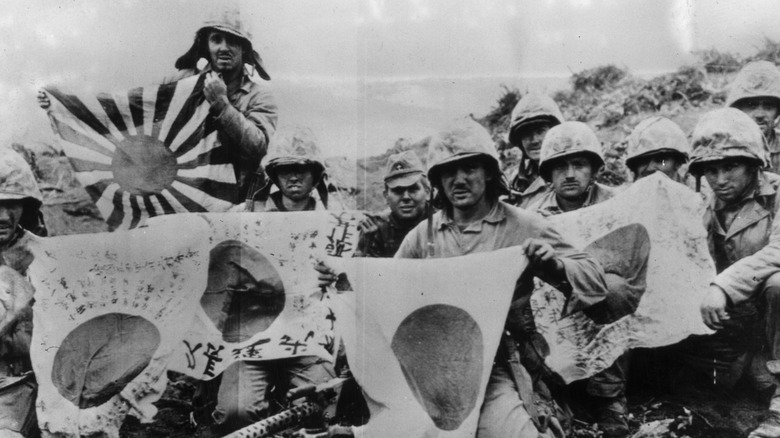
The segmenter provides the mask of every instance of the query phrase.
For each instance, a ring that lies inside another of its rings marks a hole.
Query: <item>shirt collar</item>
[[[488,213],[488,214],[481,219],[469,224],[463,232],[478,232],[482,230],[482,223],[498,224],[506,219],[506,212],[501,202],[498,200]],[[442,217],[442,221],[438,229],[442,229],[446,227],[452,228],[456,228],[452,217],[447,214],[446,209],[441,210]]]

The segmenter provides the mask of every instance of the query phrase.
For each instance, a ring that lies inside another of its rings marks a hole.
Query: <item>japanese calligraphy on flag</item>
[[[149,221],[150,225],[174,222],[186,230],[189,221],[206,220],[210,227],[204,238],[208,243],[208,279],[200,287],[196,296],[199,302],[191,328],[183,337],[171,363],[171,369],[202,379],[210,379],[218,375],[233,362],[240,360],[264,360],[313,355],[332,360],[335,346],[334,315],[329,294],[320,292],[313,265],[327,255],[350,258],[357,245],[357,215],[349,212],[241,213],[165,216]]]
[[[209,117],[209,104],[203,96],[204,75],[199,75],[163,85],[134,88],[125,92],[91,94],[87,93],[67,94],[54,87],[44,89],[51,97],[51,106],[48,112],[55,134],[74,170],[76,179],[84,186],[111,230],[135,228],[149,217],[166,214],[188,212],[225,212],[236,203],[236,177],[229,153],[217,139],[214,123]]]
[[[371,413],[370,421],[356,431],[356,436],[388,436],[388,430],[395,436],[422,437],[473,437],[476,432],[480,409],[516,281],[526,264],[526,259],[520,246],[492,252],[444,259],[350,259],[339,265],[346,271],[354,292],[339,293],[333,299],[336,306],[337,328],[345,344],[350,369],[363,390]]]
[[[593,375],[607,367],[627,349],[642,347],[655,347],[675,343],[692,334],[710,333],[700,318],[699,305],[715,273],[714,263],[709,255],[705,229],[702,223],[704,204],[700,196],[681,184],[674,182],[660,173],[639,180],[611,200],[593,206],[549,218],[557,230],[568,240],[600,261],[604,268],[610,293],[606,300],[585,311],[562,317],[561,313],[566,301],[564,296],[549,285],[539,282],[531,300],[537,327],[550,345],[551,354],[546,363],[567,381],[573,381]]]
[[[35,291],[31,356],[34,372],[39,385],[36,406],[38,421],[45,434],[67,437],[89,436],[93,434],[117,438],[122,421],[128,413],[150,422],[156,411],[151,403],[159,399],[166,384],[165,370],[171,354],[180,343],[187,326],[181,321],[191,321],[198,302],[192,299],[193,291],[201,290],[206,281],[208,243],[200,237],[207,232],[207,223],[190,221],[186,230],[171,223],[155,228],[147,228],[112,234],[82,235],[36,239],[28,246],[35,258],[29,268],[29,276]]]

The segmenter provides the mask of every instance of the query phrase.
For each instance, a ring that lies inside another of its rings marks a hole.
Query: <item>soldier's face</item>
[[[428,196],[429,192],[419,179],[415,184],[408,186],[387,187],[384,193],[385,199],[394,217],[401,220],[413,220],[418,218],[423,214]]]
[[[756,179],[757,175],[755,167],[750,166],[744,162],[732,160],[722,160],[709,163],[703,167],[703,173],[714,193],[720,200],[728,204],[736,202],[742,199],[747,190],[752,187]]]
[[[523,128],[520,133],[520,141],[523,149],[532,161],[538,162],[540,158],[540,153],[542,142],[547,132],[551,128],[551,124],[547,122],[538,122]]]
[[[444,167],[441,172],[441,182],[442,188],[446,197],[455,208],[465,210],[476,206],[481,202],[485,200],[485,196],[488,180],[488,173],[483,164],[479,160],[465,159]]]
[[[675,155],[667,153],[661,153],[644,157],[640,157],[637,161],[635,172],[635,180],[651,175],[657,171],[659,171],[671,178],[676,180],[679,168],[682,164]]]
[[[228,73],[233,72],[242,67],[243,63],[243,47],[239,38],[230,34],[215,30],[211,30],[208,35],[208,46],[210,61],[213,70],[219,73]]]
[[[583,195],[591,183],[593,175],[591,163],[586,157],[577,156],[562,158],[553,163],[551,170],[551,184],[554,191],[557,195],[565,199],[576,199]]]
[[[5,244],[12,240],[22,215],[23,211],[23,203],[19,200],[4,200],[0,202],[0,244]]]
[[[278,186],[283,195],[289,199],[297,202],[305,199],[309,196],[314,184],[314,180],[311,168],[301,165],[284,165],[278,167],[277,172]]]
[[[772,99],[758,97],[760,98],[753,98],[743,99],[735,102],[734,107],[746,113],[758,124],[765,136],[769,136],[775,125],[779,110],[777,102]]]

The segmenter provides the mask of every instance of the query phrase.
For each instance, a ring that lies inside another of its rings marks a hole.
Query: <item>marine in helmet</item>
[[[427,217],[429,207],[428,202],[431,191],[431,186],[426,176],[422,162],[415,152],[410,150],[391,155],[388,160],[384,176],[384,189],[383,194],[389,210],[378,215],[368,215],[359,225],[361,233],[357,249],[356,256],[378,257],[392,257],[396,252],[406,234],[419,223]]]
[[[32,260],[32,255],[26,247],[33,238],[32,234],[46,235],[40,212],[42,197],[30,167],[19,154],[9,148],[0,148],[0,266],[0,283],[4,292],[0,297],[0,329],[0,409],[0,436],[37,436],[37,423],[35,419],[35,394],[37,386],[33,377],[29,354],[32,330],[32,307],[33,289],[24,277]]]
[[[551,186],[552,190],[528,205],[527,209],[536,211],[545,216],[554,215],[587,207],[607,200],[614,196],[614,190],[595,181],[596,174],[604,163],[601,144],[592,129],[583,122],[565,122],[550,129],[542,144],[540,163],[540,174]],[[588,379],[585,390],[589,397],[588,402],[605,437],[625,436],[629,431],[626,418],[627,410],[625,390],[628,366],[628,353],[620,357],[608,368]],[[527,321],[524,327],[535,327],[531,309],[529,304],[523,312]],[[609,290],[610,295],[621,295],[622,290]],[[623,301],[620,296],[613,296],[610,302]],[[541,337],[536,333],[527,333],[525,337]]]
[[[212,417],[224,432],[239,429],[269,416],[270,392],[273,387],[292,389],[303,385],[324,383],[336,377],[333,365],[324,359],[314,356],[299,356],[291,359],[266,361],[240,361],[228,367],[223,373],[217,397],[217,404]],[[261,212],[287,212],[325,209],[327,205],[327,196],[325,168],[313,135],[310,129],[294,127],[289,131],[280,131],[272,143],[270,152],[264,159],[263,165],[269,180],[266,185],[255,193],[246,210]],[[242,262],[250,263],[242,268],[248,273],[258,272],[258,278],[262,277],[267,268],[263,266],[260,259],[254,262],[247,253],[240,257]],[[311,195],[315,189],[319,192],[320,202]],[[278,188],[277,192],[269,193],[273,186]],[[235,322],[241,323],[240,313]],[[270,297],[259,297],[268,301]]]
[[[511,176],[510,186],[511,194],[509,198],[511,203],[525,208],[535,199],[549,190],[539,174],[539,164],[542,142],[550,128],[563,122],[563,115],[555,102],[548,96],[537,93],[529,93],[518,102],[512,112],[509,129],[508,140],[511,145],[518,147],[522,150],[524,158],[521,162],[515,175]]]
[[[638,124],[627,138],[627,148],[626,165],[632,172],[635,180],[648,176],[656,172],[661,172],[673,180],[682,183],[686,182],[682,170],[689,158],[690,146],[687,137],[679,126],[667,118],[655,116],[644,120]]]
[[[574,210],[605,201],[614,195],[614,190],[596,182],[596,176],[604,163],[601,144],[592,129],[582,122],[565,122],[550,129],[542,142],[539,169],[540,175],[550,185],[551,190],[528,204],[526,209],[535,210],[544,215],[551,215]]]
[[[706,370],[706,376],[717,376],[718,383],[731,386],[745,371],[756,390],[773,392],[767,420],[751,433],[750,437],[780,437],[780,385],[777,379],[780,367],[774,367],[780,357],[780,325],[777,320],[780,310],[780,275],[764,275],[766,269],[748,272],[740,268],[728,269],[753,255],[763,249],[769,241],[773,221],[780,206],[780,176],[761,170],[766,166],[761,129],[746,113],[731,108],[712,111],[704,115],[693,132],[690,172],[706,178],[713,193],[705,215],[710,251],[719,274],[700,306],[704,323],[717,332],[713,335],[691,338],[685,348],[693,355],[703,356],[715,370]],[[753,364],[744,363],[751,357]]]
[[[395,257],[402,258],[451,257],[522,245],[530,263],[518,281],[511,312],[506,322],[507,330],[515,335],[522,333],[515,313],[527,303],[533,288],[533,277],[537,276],[559,287],[570,299],[569,312],[576,312],[602,300],[606,292],[603,270],[592,258],[572,247],[539,215],[516,208],[498,199],[509,191],[499,167],[498,155],[491,137],[484,128],[472,120],[463,119],[442,130],[429,144],[428,177],[436,192],[434,202],[442,209],[433,214],[430,225],[425,220],[406,235]],[[537,436],[560,436],[563,432],[560,424],[550,412],[540,412],[541,407],[530,401],[531,393],[520,394],[518,388],[531,388],[532,383],[520,364],[509,364],[504,353],[500,353],[492,370],[480,416],[477,437]],[[335,271],[321,264],[318,268],[321,285],[335,281]],[[501,348],[516,348],[515,342],[506,337]]]
[[[325,166],[314,134],[309,128],[296,127],[279,133],[272,142],[269,154],[264,157],[262,165],[268,178],[265,185],[254,193],[248,202],[245,210],[258,212],[267,211],[305,211],[327,208],[328,196]],[[311,195],[316,188],[318,199]],[[274,185],[279,191],[270,192]]]
[[[210,105],[210,115],[217,132],[216,148],[223,144],[229,152],[229,159],[234,171],[237,183],[233,202],[238,203],[245,199],[256,177],[262,157],[266,154],[268,145],[276,130],[277,118],[277,105],[269,87],[262,80],[271,81],[260,56],[254,49],[251,40],[251,35],[237,8],[232,6],[225,7],[219,4],[212,11],[211,16],[196,33],[193,44],[187,52],[176,60],[177,73],[164,79],[164,83],[174,82],[195,75],[204,74],[203,94]],[[45,91],[39,91],[38,100],[42,109],[49,109],[51,102]],[[202,69],[197,66],[202,59],[205,65]]]
[[[776,173],[780,172],[780,141],[775,127],[780,110],[780,71],[775,64],[768,61],[756,61],[747,64],[742,68],[732,83],[726,102],[727,106],[739,109],[749,115],[760,127],[764,138],[766,150],[768,151],[771,171]]]

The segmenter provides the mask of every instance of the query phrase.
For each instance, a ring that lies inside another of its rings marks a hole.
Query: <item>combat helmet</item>
[[[734,108],[721,108],[704,114],[695,128],[692,135],[692,150],[689,167],[689,171],[695,175],[701,175],[703,165],[709,162],[732,158],[740,158],[753,162],[760,167],[766,166],[763,142],[763,136],[759,127],[747,114]]]
[[[523,148],[520,139],[521,128],[525,126],[536,122],[545,121],[549,122],[553,126],[563,123],[564,118],[558,106],[553,99],[544,94],[534,92],[526,95],[516,104],[511,114],[508,138],[510,144],[520,147],[527,156],[527,152]]]
[[[286,165],[303,165],[311,169],[314,183],[323,204],[327,206],[327,176],[322,156],[315,137],[311,129],[298,126],[278,129],[269,146],[269,152],[261,161],[261,165],[271,182],[278,185],[278,167]]]
[[[508,183],[500,168],[499,157],[493,140],[485,128],[470,118],[463,118],[453,122],[433,136],[428,147],[428,179],[435,185],[440,185],[440,173],[442,168],[447,165],[458,161],[482,159],[491,174],[497,178],[500,194],[509,194]]]
[[[244,44],[243,62],[254,67],[260,77],[266,80],[271,80],[265,68],[261,57],[253,48],[251,40],[252,36],[246,24],[241,18],[241,14],[237,5],[225,7],[217,5],[211,12],[210,16],[196,33],[193,45],[186,53],[177,59],[175,65],[176,69],[190,69],[195,68],[199,59],[203,57],[208,58],[207,51],[207,42],[209,30],[218,30],[238,37]]]
[[[43,198],[31,169],[27,162],[16,152],[12,149],[7,147],[0,147],[0,201],[11,200],[22,201],[24,208],[19,223],[22,227],[39,235],[45,235],[40,210]]]
[[[582,155],[587,157],[592,164],[594,174],[603,166],[604,161],[601,143],[591,128],[585,123],[574,121],[568,121],[555,126],[548,131],[542,143],[540,154],[539,172],[542,177],[549,182],[553,164],[556,160],[574,155]]]
[[[632,172],[636,172],[637,163],[640,159],[654,155],[665,153],[670,153],[679,157],[682,163],[688,161],[691,149],[686,135],[678,125],[665,117],[655,116],[644,120],[638,124],[627,138],[627,151],[626,164]]]
[[[730,86],[730,90],[726,102],[727,106],[732,107],[739,101],[743,99],[763,97],[770,98],[774,100],[780,110],[780,71],[774,63],[767,61],[756,61],[747,64],[742,68]]]

